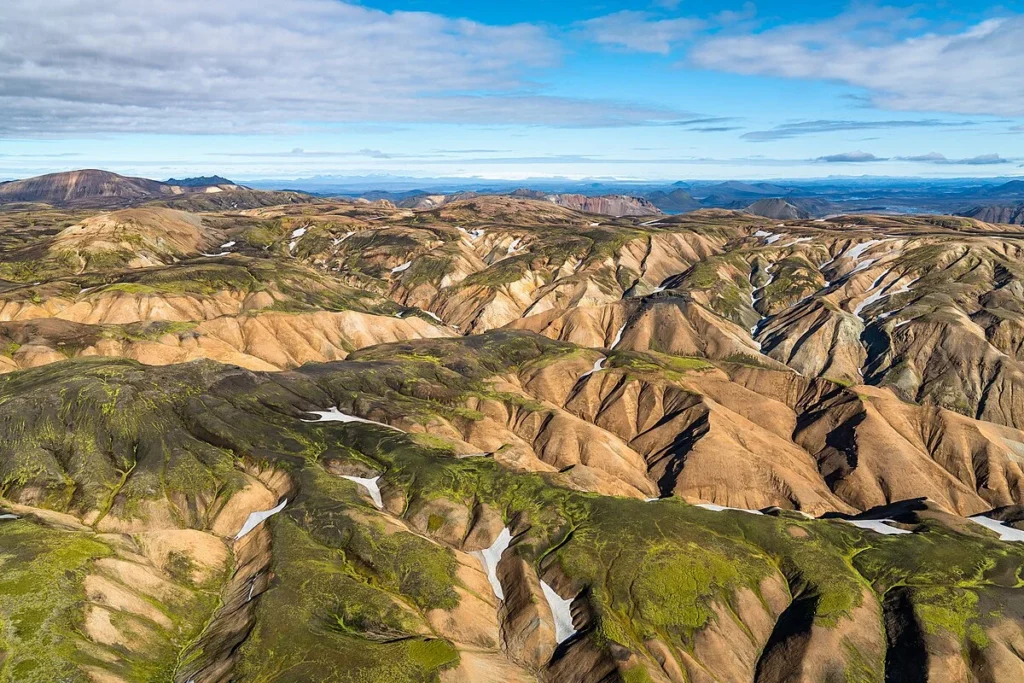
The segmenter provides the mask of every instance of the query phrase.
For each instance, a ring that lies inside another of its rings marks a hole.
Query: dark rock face
[[[773,198],[771,199],[762,199],[746,207],[748,213],[778,220],[804,220],[810,218],[810,214],[806,211],[783,199],[779,198]]]

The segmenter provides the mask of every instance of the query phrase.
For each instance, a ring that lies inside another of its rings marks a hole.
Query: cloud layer
[[[648,12],[625,10],[583,21],[578,24],[578,28],[587,39],[600,44],[637,52],[655,53],[665,55],[669,54],[676,43],[692,37],[695,33],[706,26],[703,20],[691,18],[658,19]]]
[[[852,121],[848,120],[824,120],[806,121],[783,124],[767,130],[752,131],[741,135],[743,139],[759,142],[782,140],[807,135],[852,131],[879,130],[894,130],[910,128],[954,128],[977,125],[973,122],[957,122],[926,119],[921,120]]]
[[[783,26],[758,32],[715,36],[695,46],[690,55],[692,62],[701,67],[742,74],[835,81],[866,89],[873,105],[886,109],[1014,116],[1024,116],[1024,80],[1021,76],[1021,65],[1024,61],[1024,17],[1018,16],[989,20],[954,33],[920,33],[923,26],[909,10],[889,8],[863,8],[830,20],[811,24]]]
[[[560,47],[543,29],[530,25],[493,26],[421,12],[384,12],[334,0],[177,0],[170,2],[47,0],[44,12],[37,0],[3,0],[0,11],[0,135],[9,136],[94,132],[278,132],[296,127],[349,122],[448,122],[571,125],[621,125],[678,118],[682,113],[625,103],[544,96],[524,75],[559,63]]]

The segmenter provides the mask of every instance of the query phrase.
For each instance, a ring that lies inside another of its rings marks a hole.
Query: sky
[[[3,0],[0,4],[0,180],[78,168],[98,168],[155,178],[218,174],[237,180],[376,175],[510,179],[550,177],[634,180],[799,178],[835,176],[1024,177],[1024,1],[911,3],[652,0],[473,2],[465,0],[147,0]]]

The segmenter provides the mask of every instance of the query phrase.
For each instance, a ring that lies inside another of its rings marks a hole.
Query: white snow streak
[[[403,272],[412,266],[412,262],[410,261],[391,269],[391,273],[394,274]]]
[[[597,372],[604,370],[604,365],[606,361],[606,357],[602,356],[595,362],[591,370],[581,375],[580,379],[583,379],[592,375]]]
[[[356,422],[361,423],[371,424],[388,428],[397,431],[403,431],[387,424],[343,413],[335,406],[330,409],[325,411],[309,411],[319,416],[318,420],[302,420],[306,422],[326,422],[330,421],[348,423],[352,423]]]
[[[380,489],[378,484],[379,476],[371,478],[363,478],[346,475],[342,475],[342,478],[349,480],[364,488],[369,494],[375,506],[379,509],[383,509],[383,504]]]
[[[873,246],[882,242],[882,240],[873,239],[856,245],[847,250],[847,252],[843,255],[854,260],[858,260],[861,255]]]
[[[505,527],[490,547],[482,551],[476,551],[472,553],[482,564],[495,596],[500,600],[504,601],[504,593],[496,573],[497,566],[505,550],[509,547],[512,537],[509,529]]]
[[[627,325],[624,323],[618,330],[610,347],[613,351],[619,343],[621,343],[622,337]]]
[[[756,515],[763,515],[762,511],[755,510],[731,507],[716,505],[718,504],[706,503],[702,503],[695,506],[718,512],[727,511],[740,511]]]
[[[542,591],[549,605],[555,622],[556,638],[557,643],[560,644],[576,634],[571,614],[571,608],[572,599],[567,600],[562,598],[545,582],[541,581]]]
[[[968,518],[985,527],[998,533],[1001,540],[1006,541],[1024,542],[1024,532],[1014,528],[1010,527],[999,521],[982,515],[979,515]]]
[[[235,535],[235,540],[239,540],[250,532],[263,521],[283,510],[288,501],[285,498],[280,504],[271,510],[254,512],[250,514],[240,531]]]
[[[855,526],[881,534],[886,535],[909,534],[913,532],[887,525],[887,522],[893,522],[893,520],[855,520],[847,519],[842,521],[844,521]]]

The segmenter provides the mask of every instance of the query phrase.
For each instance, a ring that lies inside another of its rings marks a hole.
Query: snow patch
[[[592,375],[597,372],[604,370],[604,365],[606,361],[606,357],[602,356],[595,362],[591,370],[583,374],[580,378],[581,380]]]
[[[770,237],[773,233],[763,230],[758,230],[752,234],[756,237]]]
[[[490,547],[482,551],[476,551],[472,553],[482,564],[495,596],[500,601],[504,601],[504,593],[496,573],[497,566],[505,550],[509,547],[512,538],[510,530],[505,527]]]
[[[398,273],[403,272],[411,267],[412,263],[413,262],[409,261],[396,267],[391,269],[391,273],[394,274]]]
[[[339,238],[334,238],[332,241],[333,246],[337,246],[339,245],[354,234],[354,231],[350,231],[346,233],[346,234]]]
[[[521,242],[522,238],[517,238],[507,247],[507,254],[510,255],[514,254],[519,247]]]
[[[627,325],[624,323],[618,330],[610,347],[613,351],[619,343],[621,343],[622,337]]]
[[[328,422],[330,421],[348,423],[362,423],[371,424],[388,428],[397,431],[403,431],[388,424],[342,413],[337,407],[333,407],[325,411],[309,411],[319,416],[317,420],[302,420],[305,422]]]
[[[999,534],[1001,540],[1005,541],[1024,542],[1024,532],[1008,526],[1001,522],[983,515],[969,517],[969,519]]]
[[[851,275],[871,267],[878,259],[869,259],[864,261],[857,265],[854,269],[850,274]]]
[[[220,245],[220,249],[225,249],[233,247],[236,245],[236,241],[230,241]]]
[[[380,489],[378,484],[379,476],[371,478],[363,478],[346,475],[342,475],[342,478],[349,480],[364,488],[369,494],[375,506],[379,509],[383,509],[383,504]]]
[[[718,512],[727,511],[740,511],[757,515],[763,515],[762,511],[716,505],[711,503],[702,503],[695,506]]]
[[[906,284],[901,286],[900,288],[888,294],[890,296],[896,296],[911,291],[911,287],[921,279],[919,277]]]
[[[780,234],[775,234],[771,235],[765,239],[765,244],[770,245],[778,241],[787,235],[780,232]]]
[[[251,601],[253,597],[256,579],[260,576],[260,572],[258,572],[252,576],[250,580],[250,585],[246,602]]]
[[[277,506],[271,510],[252,512],[248,517],[246,521],[240,530],[235,536],[235,540],[239,540],[249,533],[257,526],[264,521],[284,509],[288,501],[286,498]]]
[[[0,520],[16,520],[20,518],[16,515],[12,514],[0,514]]]
[[[855,520],[847,519],[842,520],[857,527],[885,535],[889,535],[910,534],[910,531],[890,526],[887,522],[893,522],[893,520]]]
[[[571,607],[572,599],[562,599],[546,582],[541,581],[541,588],[550,608],[555,622],[556,638],[557,643],[561,644],[576,634],[571,613]]]
[[[873,246],[882,242],[882,240],[874,239],[856,245],[847,250],[848,251],[843,255],[856,261],[865,252]]]
[[[446,323],[438,316],[432,312],[428,310],[421,309],[423,313],[430,317],[442,325],[446,325]]]

